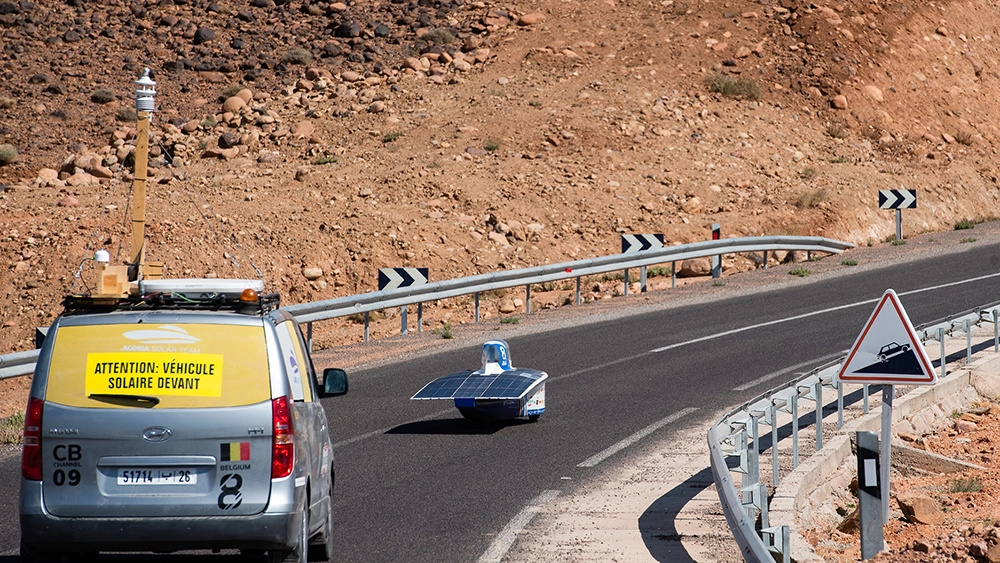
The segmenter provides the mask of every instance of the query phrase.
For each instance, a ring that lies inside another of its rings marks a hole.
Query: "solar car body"
[[[507,420],[525,417],[534,423],[545,411],[545,382],[548,376],[545,372],[526,368],[514,368],[511,364],[509,346],[504,340],[492,340],[483,344],[481,369],[453,373],[431,381],[413,396],[411,400],[453,400],[456,407],[465,418],[475,420]]]
[[[318,558],[332,557],[334,454],[321,397],[346,393],[346,377],[341,370],[327,370],[320,385],[295,318],[278,307],[277,294],[260,295],[255,303],[236,298],[245,289],[263,289],[258,280],[165,280],[156,283],[163,287],[185,286],[184,290],[122,298],[113,303],[84,300],[70,304],[50,329],[40,351],[28,404],[20,499],[21,555],[24,561],[57,561],[64,555],[110,551],[170,551],[192,549],[234,549],[267,555],[271,561],[295,560],[304,563],[311,544]]]

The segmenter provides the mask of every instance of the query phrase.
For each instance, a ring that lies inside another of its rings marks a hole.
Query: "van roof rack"
[[[139,284],[140,292],[122,296],[67,295],[63,300],[64,314],[102,313],[123,310],[196,310],[229,311],[252,315],[261,315],[278,308],[280,304],[279,293],[261,293],[265,284],[260,280],[228,279],[161,279]]]

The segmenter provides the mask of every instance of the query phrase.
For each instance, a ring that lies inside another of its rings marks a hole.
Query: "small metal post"
[[[1000,317],[998,314],[998,309],[993,309],[991,312],[993,320],[994,326],[994,353],[1000,352],[1000,323],[998,323],[998,317]]]
[[[891,431],[892,413],[892,408],[894,396],[894,385],[882,385],[881,440],[880,448],[881,452],[880,483],[883,491],[890,492],[890,477],[889,473],[890,467]],[[882,521],[883,525],[889,522],[889,494],[882,494]]]
[[[624,273],[624,296],[628,298],[629,292],[629,270],[625,268]]]
[[[972,363],[972,354],[971,333],[970,320],[966,319],[963,323],[963,327],[966,333],[967,341],[967,363]]]
[[[815,385],[815,398],[816,408],[815,412],[816,420],[816,451],[822,450],[823,438],[823,431],[822,427],[823,419],[822,382],[817,382]]]
[[[777,409],[772,401],[769,411],[771,427],[772,470],[772,482],[774,487],[779,486],[779,465]]]
[[[865,383],[863,386],[863,413],[868,415],[869,409],[869,384]]]
[[[576,290],[575,301],[576,305],[580,305],[581,301],[581,279],[578,275],[576,278]]]
[[[835,380],[835,383],[837,391],[837,397],[838,417],[837,424],[838,430],[843,429],[843,416],[844,404],[843,387],[843,383]]]
[[[647,270],[645,265],[640,267],[640,279],[641,293],[647,292]]]
[[[769,252],[768,250],[764,250],[764,270],[768,269],[769,257]]]
[[[370,338],[369,326],[370,316],[370,312],[366,311],[364,314],[364,342],[369,342]]]
[[[480,322],[480,295],[478,291],[474,295],[475,322],[478,323]]]
[[[712,258],[712,278],[716,279],[721,277],[722,265],[722,255],[714,255]],[[720,240],[721,236],[721,229],[720,224],[714,223],[712,226],[712,240]]]
[[[944,328],[938,328],[938,339],[940,343],[940,367],[941,373],[940,375],[943,379],[946,375],[946,356],[945,351],[944,332]]]
[[[672,261],[671,264],[671,288],[675,288],[676,286],[676,261]]]
[[[531,310],[531,290],[530,285],[526,285],[526,296],[525,300],[526,314],[530,314]]]
[[[313,324],[311,321],[307,323],[307,342],[308,350],[310,354],[313,352]]]
[[[407,305],[402,305],[401,308],[401,334],[406,336],[407,332]]]
[[[792,419],[793,454],[793,469],[797,467],[799,459],[798,450],[798,431],[799,427],[798,406],[798,393],[792,395],[791,399],[792,401],[791,409]]]
[[[901,222],[902,214],[901,209],[897,208],[896,210],[896,241],[902,241],[902,231]]]
[[[859,508],[859,522],[862,560],[872,559],[882,549],[884,541],[881,496],[888,497],[888,489],[881,486],[878,448],[879,444],[877,434],[873,432],[858,431],[856,435],[857,455],[857,473]]]
[[[417,329],[418,334],[423,332],[422,331],[422,302],[418,304],[418,309],[417,313],[418,317],[417,324]]]

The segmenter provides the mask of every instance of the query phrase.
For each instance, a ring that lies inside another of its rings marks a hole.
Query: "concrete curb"
[[[881,431],[881,410],[850,421],[818,452],[802,463],[783,479],[775,491],[769,506],[769,519],[772,525],[789,524],[791,536],[791,559],[796,562],[822,563],[823,559],[818,556],[811,545],[798,531],[804,518],[810,511],[809,497],[829,483],[831,476],[852,456],[851,436],[858,431]],[[951,413],[981,396],[995,399],[1000,397],[1000,355],[990,355],[950,374],[935,385],[916,389],[897,399],[893,407],[893,432],[898,433],[904,426],[910,430],[933,428],[935,421],[948,418]]]

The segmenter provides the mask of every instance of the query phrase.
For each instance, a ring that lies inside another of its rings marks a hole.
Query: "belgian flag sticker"
[[[236,461],[246,461],[250,460],[250,442],[236,442],[234,443],[222,443],[220,446],[220,455],[221,461],[229,462]]]

